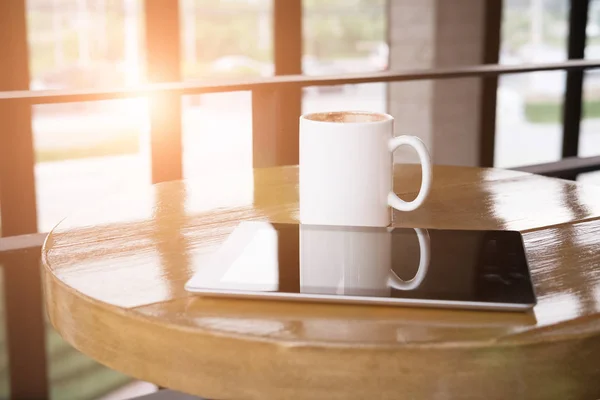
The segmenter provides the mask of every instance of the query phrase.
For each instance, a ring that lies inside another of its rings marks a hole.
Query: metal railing
[[[559,63],[511,66],[497,65],[500,34],[501,0],[487,0],[486,33],[483,38],[485,50],[482,65],[429,70],[393,71],[335,76],[306,77],[301,75],[302,35],[302,0],[274,0],[274,55],[276,76],[268,79],[188,83],[180,83],[179,32],[179,12],[176,0],[145,0],[145,16],[148,74],[153,83],[139,87],[94,90],[46,91],[27,91],[29,81],[25,19],[25,0],[0,1],[0,34],[10,38],[0,64],[0,106],[0,206],[3,238],[0,242],[0,264],[4,265],[9,358],[12,398],[42,398],[48,396],[39,270],[39,250],[46,234],[36,234],[37,228],[34,171],[34,153],[31,126],[31,105],[115,99],[147,96],[151,101],[151,148],[152,182],[182,179],[181,120],[181,96],[186,95],[247,90],[252,92],[253,163],[255,167],[298,164],[298,118],[301,108],[301,88],[310,86],[466,78],[479,78],[483,80],[481,106],[481,166],[493,166],[497,77],[501,75],[542,71],[565,70],[568,74],[566,95],[567,103],[564,109],[564,159],[558,162],[520,168],[527,171],[554,176],[572,178],[578,173],[600,170],[600,157],[576,158],[581,114],[581,90],[583,70],[600,67],[600,61],[584,61],[580,50],[581,30],[572,25],[587,19],[587,7],[574,6],[571,12],[571,37],[578,40],[569,41],[569,55],[572,60]]]

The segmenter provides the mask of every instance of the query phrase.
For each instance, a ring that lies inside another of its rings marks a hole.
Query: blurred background
[[[48,231],[75,205],[126,185],[145,185],[149,178],[148,136],[149,130],[147,102],[143,99],[35,106],[33,123],[36,147],[39,231]],[[30,54],[31,84],[32,90],[107,87],[134,85],[144,79],[143,0],[27,0]],[[271,0],[181,0],[181,31],[183,78],[188,81],[217,77],[253,77],[273,75]],[[380,71],[388,68],[387,5],[386,0],[353,0],[352,8],[343,0],[304,0],[304,40],[303,73],[309,75],[333,75],[365,71]],[[559,71],[502,76],[499,80],[495,166],[510,167],[560,160],[562,105],[566,73]],[[208,166],[235,170],[252,167],[250,91],[184,97],[184,177],[192,177]],[[566,60],[569,0],[505,0],[503,13],[500,63],[507,64],[556,62]],[[357,109],[387,112],[386,83],[305,88],[302,112],[329,109]],[[600,73],[591,70],[584,75],[584,117],[581,135],[581,157],[600,154]],[[586,58],[598,58],[600,54],[600,1],[591,1]],[[216,123],[223,128],[227,135],[214,135]],[[519,146],[511,145],[517,139]]]
[[[74,209],[107,193],[146,185],[150,182],[149,119],[147,100],[136,99],[34,106],[33,112],[38,218],[38,230],[45,233]],[[143,0],[27,0],[28,41],[32,90],[97,88],[135,85],[144,81],[144,31]],[[267,77],[273,75],[272,0],[180,0],[182,75],[185,82],[219,77]],[[307,75],[328,75],[385,70],[389,68],[388,2],[384,0],[303,0],[303,73]],[[566,75],[563,71],[501,76],[498,86],[495,166],[510,167],[559,160],[561,156],[562,106]],[[193,178],[209,168],[240,171],[252,169],[252,116],[250,91],[185,97],[182,118],[183,124],[184,178]],[[511,64],[555,62],[567,60],[569,0],[504,0],[500,63]],[[120,399],[155,390],[153,385],[131,379],[101,366],[74,350],[49,327],[47,345],[53,398],[70,399]],[[378,83],[306,88],[303,94],[303,112],[344,108],[388,112],[388,84]],[[580,156],[600,155],[600,72],[589,71],[584,74],[584,109],[580,141]],[[600,1],[591,1],[587,31],[586,58],[600,58]],[[1,394],[6,392],[8,371],[5,353],[0,370]],[[580,179],[600,185],[600,174],[582,174]]]

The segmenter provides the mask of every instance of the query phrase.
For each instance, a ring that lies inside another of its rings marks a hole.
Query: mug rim
[[[300,119],[314,123],[333,124],[346,124],[350,125],[365,124],[380,124],[395,120],[390,114],[370,111],[350,110],[346,110],[344,111],[326,111],[314,112],[301,115]],[[341,114],[362,115],[377,116],[382,118],[377,120],[351,121],[340,121],[330,120],[314,119],[314,117],[321,116],[325,118]]]

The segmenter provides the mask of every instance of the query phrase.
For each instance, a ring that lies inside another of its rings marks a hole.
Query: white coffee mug
[[[391,222],[391,211],[389,206],[401,211],[412,211],[422,205],[430,191],[432,176],[432,167],[429,152],[421,140],[414,136],[393,136],[393,116],[379,113],[346,111],[307,114],[300,117],[300,135],[299,190],[300,222],[304,224],[370,226],[388,226]],[[393,152],[401,145],[408,145],[414,148],[418,154],[422,169],[422,180],[420,192],[415,200],[407,202],[399,198],[393,191]]]
[[[389,296],[392,288],[398,290],[413,290],[418,288],[426,277],[430,260],[430,239],[426,229],[414,229],[417,235],[420,252],[417,272],[412,279],[405,281],[398,277],[392,268],[392,233],[388,229],[365,228],[361,230],[348,230],[341,228],[300,225],[300,289],[301,293],[379,296]]]

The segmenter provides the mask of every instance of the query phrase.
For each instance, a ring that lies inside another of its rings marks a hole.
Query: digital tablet
[[[217,251],[203,264],[197,266],[195,274],[186,284],[186,289],[199,295],[321,302],[496,310],[528,310],[537,303],[521,234],[515,231],[465,230],[408,228],[381,228],[307,225],[260,222],[242,222],[228,237]]]

